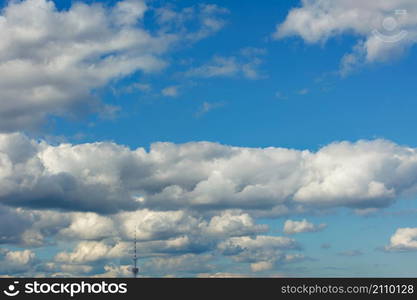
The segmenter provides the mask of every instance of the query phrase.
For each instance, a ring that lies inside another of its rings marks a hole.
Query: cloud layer
[[[345,34],[353,34],[359,38],[351,53],[346,54],[341,61],[341,72],[343,76],[348,73],[359,64],[385,61],[395,59],[410,47],[417,42],[417,3],[412,0],[386,1],[370,1],[366,2],[358,0],[353,1],[339,0],[326,0],[322,1],[302,0],[300,7],[291,10],[283,23],[279,24],[273,36],[278,39],[290,36],[299,36],[308,43],[325,43],[328,39]]]
[[[129,258],[135,227],[140,258],[146,260],[147,274],[160,275],[164,264],[182,272],[208,273],[221,270],[215,265],[219,256],[249,267],[250,272],[270,272],[280,269],[282,265],[308,259],[299,251],[303,248],[292,238],[266,235],[270,227],[255,222],[258,217],[277,217],[341,207],[351,208],[355,211],[387,207],[398,199],[415,195],[417,186],[417,149],[398,145],[384,140],[333,143],[315,152],[281,148],[252,148],[236,147],[206,142],[196,142],[178,145],[170,143],[154,143],[147,152],[143,147],[134,150],[109,142],[73,145],[67,144],[51,145],[44,141],[33,140],[22,134],[0,134],[0,222],[6,222],[8,230],[0,230],[0,244],[33,247],[47,247],[55,243],[62,244],[62,250],[49,262],[40,262],[34,258],[33,274],[53,274],[61,276],[84,275],[126,274],[123,261]],[[401,229],[393,237],[387,250],[413,250],[413,229]],[[287,220],[283,231],[288,234],[318,231],[324,228],[324,224],[316,225],[305,220],[299,221]],[[18,266],[8,265],[8,270],[19,270]]]
[[[188,209],[210,211],[229,209],[237,209],[252,213],[278,215],[320,208],[347,207],[361,209],[386,207],[398,198],[416,194],[417,153],[415,149],[400,146],[384,140],[362,141],[355,143],[341,142],[328,145],[315,152],[278,148],[247,148],[226,146],[214,143],[200,142],[177,145],[169,143],[157,143],[152,145],[149,152],[141,148],[133,150],[123,146],[107,142],[75,145],[63,144],[55,146],[32,140],[20,134],[2,134],[0,138],[0,201],[7,206],[58,209],[73,211],[93,211],[103,213],[112,213],[146,208],[156,210]]]
[[[144,27],[143,21],[144,13],[150,11],[143,0],[126,0],[120,1],[109,7],[99,3],[87,4],[79,2],[75,3],[67,10],[58,10],[53,1],[43,0],[9,1],[0,14],[0,30],[2,34],[2,41],[0,48],[0,131],[27,130],[39,125],[46,120],[48,116],[68,116],[76,118],[91,112],[99,113],[105,116],[111,114],[117,109],[101,102],[96,91],[110,82],[138,72],[152,72],[160,70],[167,65],[162,55],[174,46],[184,43],[190,44],[212,34],[220,29],[224,24],[219,15],[225,13],[220,7],[202,5],[187,10],[187,19],[198,24],[190,32],[185,24],[178,30],[166,25],[166,16],[154,12],[156,25],[162,27],[156,32],[151,32]],[[176,17],[180,18],[186,12],[176,12]]]
[[[122,0],[111,3],[76,3],[62,10],[50,0],[7,1],[0,13],[0,28],[2,39],[0,46],[0,249],[0,275],[18,274],[26,276],[129,276],[133,242],[136,238],[142,274],[161,276],[174,274],[207,276],[214,271],[219,276],[230,274],[230,266],[241,273],[275,274],[289,264],[309,259],[304,255],[302,245],[292,236],[278,236],[265,224],[257,223],[262,218],[277,218],[319,212],[346,207],[358,214],[367,214],[389,206],[399,199],[417,195],[417,149],[399,145],[383,140],[333,143],[314,151],[273,147],[265,148],[237,147],[208,142],[192,142],[184,144],[153,143],[148,150],[106,142],[79,144],[53,144],[11,132],[32,130],[53,117],[80,117],[92,113],[111,116],[121,108],[104,103],[99,96],[110,83],[120,84],[122,79],[132,78],[132,83],[119,89],[125,92],[160,90],[159,95],[175,97],[185,93],[185,85],[169,82],[161,86],[142,82],[134,77],[164,69],[170,60],[169,53],[180,46],[186,47],[219,31],[227,22],[223,19],[230,11],[217,5],[201,4],[179,9],[141,0]],[[354,48],[341,59],[341,73],[345,75],[359,64],[391,60],[413,45],[417,37],[416,4],[410,0],[363,3],[359,1],[319,1],[303,0],[301,7],[291,10],[283,23],[278,25],[274,37],[279,39],[294,35],[301,36],[307,43],[322,43],[338,35],[354,33],[359,38]],[[267,49],[249,47],[225,56],[218,54],[206,63],[195,64],[192,59],[180,61],[189,68],[181,73],[183,79],[227,77],[253,79],[266,78],[261,69]],[[385,251],[416,251],[416,228],[398,228]],[[325,228],[327,224],[314,224],[304,219],[300,221],[286,220],[283,232],[289,234],[316,232]],[[199,117],[225,104],[221,102],[204,102],[194,116]],[[338,252],[345,256],[362,255],[360,249]],[[310,92],[305,89],[297,92],[301,95]]]

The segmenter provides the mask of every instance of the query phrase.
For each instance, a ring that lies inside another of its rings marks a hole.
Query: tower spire
[[[133,261],[134,265],[132,269],[132,273],[134,278],[136,278],[138,274],[139,270],[139,268],[137,266],[137,259],[138,261],[137,254],[137,244],[136,231],[136,227],[135,225],[134,240],[134,254]]]

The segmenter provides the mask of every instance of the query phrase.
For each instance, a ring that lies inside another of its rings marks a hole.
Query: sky
[[[417,79],[417,4],[415,0],[369,1],[350,0],[252,1],[129,0],[111,1],[23,0],[0,2],[0,276],[81,277],[131,277],[133,240],[136,234],[140,277],[415,277],[417,268],[417,159],[415,83]]]

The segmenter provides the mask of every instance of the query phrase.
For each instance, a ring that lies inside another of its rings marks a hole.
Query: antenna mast
[[[132,269],[132,273],[134,278],[136,278],[138,274],[139,270],[139,268],[137,266],[137,259],[138,261],[137,254],[137,243],[136,232],[136,228],[135,226],[134,241],[134,255],[133,259],[134,265]]]

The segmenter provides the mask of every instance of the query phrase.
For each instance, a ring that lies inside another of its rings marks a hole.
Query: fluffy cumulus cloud
[[[109,245],[103,242],[93,241],[81,241],[75,248],[72,252],[61,252],[56,255],[55,260],[58,262],[68,263],[73,264],[73,263],[78,264],[82,263],[82,264],[101,260],[105,259],[109,259],[117,257],[121,257],[126,250],[126,244],[118,243],[113,245]]]
[[[201,6],[195,11],[191,8],[187,18],[198,22],[197,30],[189,32],[184,24],[180,30],[162,30],[152,33],[144,27],[143,20],[144,15],[149,9],[144,0],[122,0],[109,7],[99,3],[89,4],[77,2],[67,9],[59,11],[52,0],[24,0],[22,1],[9,1],[0,14],[0,30],[2,34],[2,41],[0,48],[0,131],[11,131],[31,128],[41,124],[49,115],[77,117],[90,112],[100,113],[104,116],[114,114],[117,108],[100,102],[95,91],[112,81],[137,72],[153,72],[162,69],[166,64],[162,56],[170,47],[185,42],[190,43],[205,37],[219,30],[224,25],[220,16],[224,13],[220,7]],[[157,25],[164,18],[154,13]],[[177,12],[178,18],[184,14]]]
[[[14,217],[25,221],[25,226],[13,235],[13,239],[4,240],[4,243],[37,249],[39,247],[54,247],[58,244],[63,248],[47,261],[35,260],[16,266],[15,262],[5,264],[12,256],[5,256],[4,274],[15,274],[23,272],[28,275],[67,276],[125,276],[130,274],[128,266],[133,250],[133,240],[136,235],[138,256],[143,260],[142,271],[149,275],[164,276],[170,272],[178,274],[195,274],[214,271],[212,262],[218,245],[229,238],[256,236],[268,231],[268,226],[257,224],[248,214],[226,211],[217,215],[205,216],[180,210],[172,211],[152,211],[147,209],[102,216],[96,213],[86,212],[61,212],[54,210],[8,209],[8,220]],[[285,240],[282,245],[285,249]],[[30,250],[31,256],[35,257]]]
[[[25,247],[59,247],[50,261],[40,261],[28,251],[25,257],[29,257],[25,275],[47,274],[57,276],[126,274],[132,251],[132,242],[136,234],[138,252],[148,275],[167,275],[160,266],[172,266],[186,276],[192,274],[206,274],[223,270],[216,265],[221,257],[243,267],[245,272],[278,272],[283,264],[295,263],[305,259],[301,246],[294,238],[268,235],[269,227],[254,221],[259,217],[281,217],[288,214],[346,207],[356,210],[377,209],[391,205],[398,197],[408,197],[416,194],[417,150],[382,140],[333,143],[314,152],[280,148],[251,148],[235,147],[206,142],[189,143],[180,145],[169,143],[155,143],[147,150],[142,148],[134,149],[108,142],[75,145],[67,144],[53,145],[15,133],[0,135],[0,224],[0,243],[7,247],[11,245]],[[388,250],[413,249],[413,229],[401,229],[392,237]],[[325,225],[312,224],[306,220],[296,221],[288,220],[283,231],[289,234],[323,229]],[[5,264],[8,270],[24,270],[14,264]],[[2,260],[9,260],[11,256],[4,254]]]
[[[390,251],[417,251],[417,228],[400,228],[391,236],[390,240],[390,244],[385,247],[385,250]]]
[[[177,210],[183,208],[194,210],[217,211],[227,209],[237,209],[252,213],[280,214],[317,208],[336,207],[351,207],[356,209],[379,208],[390,205],[396,198],[416,194],[417,149],[400,146],[384,140],[362,141],[355,143],[341,142],[328,145],[315,152],[278,148],[247,148],[226,146],[214,143],[200,142],[177,145],[169,143],[156,143],[151,146],[150,151],[140,148],[133,150],[110,142],[74,145],[69,144],[51,145],[45,142],[32,140],[20,134],[2,134],[0,138],[0,200],[3,205],[18,207],[45,208],[56,208],[72,211],[93,211],[103,213],[113,213],[142,209],[161,210]]]
[[[105,238],[111,236],[115,234],[113,221],[109,217],[105,216],[101,216],[97,214],[91,213],[74,213],[76,214],[69,215],[70,225],[66,227],[59,231],[60,235],[70,238],[89,240],[95,240]]]
[[[298,221],[288,220],[284,223],[284,227],[283,229],[284,233],[289,234],[294,234],[308,232],[315,232],[323,230],[327,225],[326,224],[322,224],[316,225],[307,221],[306,219],[301,220],[303,221]]]
[[[353,34],[359,38],[351,53],[344,55],[341,64],[341,75],[348,73],[359,64],[386,61],[396,58],[417,42],[417,3],[413,0],[384,1],[336,0],[326,0],[322,1],[310,0],[301,0],[301,6],[293,9],[289,12],[284,22],[278,24],[274,37],[278,39],[290,36],[299,36],[309,43],[323,43],[336,36],[346,34]]]
[[[35,253],[30,250],[15,251],[7,250],[9,249],[0,248],[0,275],[17,274],[23,273],[35,265],[37,260]]]
[[[208,252],[214,249],[218,243],[231,237],[235,237],[259,234],[269,229],[264,225],[257,225],[251,217],[246,214],[239,215],[228,212],[208,218],[197,218],[189,216],[184,211],[158,212],[146,210],[132,213],[121,213],[104,218],[92,213],[77,213],[72,215],[73,220],[56,234],[57,239],[67,238],[67,232],[82,221],[90,223],[88,236],[83,232],[70,234],[74,240],[81,241],[70,251],[64,251],[57,254],[54,259],[56,263],[63,263],[71,265],[84,265],[104,260],[121,259],[130,255],[132,248],[132,241],[136,235],[139,258],[154,257],[160,257],[148,263],[146,268],[151,272],[159,273],[164,260],[170,263],[188,262],[189,258],[196,262],[202,253]],[[104,227],[109,225],[110,218],[113,225],[108,230],[106,236],[100,234]],[[166,258],[162,259],[160,256],[175,255],[176,259]],[[95,222],[83,220],[92,218]],[[91,240],[92,236],[97,238]]]

